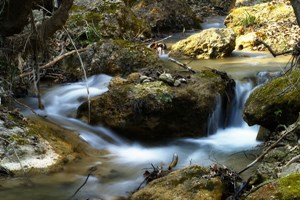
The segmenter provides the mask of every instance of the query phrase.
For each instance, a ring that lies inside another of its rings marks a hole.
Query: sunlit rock
[[[222,28],[220,29],[212,28],[203,31],[197,34],[191,36],[174,44],[171,48],[171,55],[176,56],[184,56],[200,58],[208,59],[213,58],[220,58],[225,57],[230,55],[235,48],[235,44],[236,34],[230,29],[226,29]]]

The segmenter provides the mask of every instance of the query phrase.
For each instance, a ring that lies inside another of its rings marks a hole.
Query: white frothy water
[[[112,195],[126,195],[126,192],[134,190],[142,180],[143,168],[147,167],[151,168],[151,164],[158,166],[164,163],[166,168],[171,161],[174,153],[178,154],[179,160],[178,167],[183,167],[192,164],[199,164],[204,166],[208,166],[213,162],[210,157],[212,153],[217,154],[226,154],[255,147],[258,143],[256,139],[257,128],[248,127],[241,119],[241,112],[242,106],[247,97],[246,93],[251,91],[251,84],[237,84],[237,99],[235,109],[236,111],[234,115],[239,115],[232,118],[233,126],[225,129],[218,129],[216,133],[205,138],[192,139],[188,138],[171,141],[167,144],[161,146],[151,147],[146,147],[138,143],[131,144],[123,140],[118,136],[107,128],[100,126],[91,126],[74,118],[77,108],[87,97],[86,82],[78,82],[65,85],[51,89],[43,98],[45,109],[41,114],[47,115],[50,119],[63,126],[77,131],[83,139],[95,148],[106,149],[112,152],[108,156],[110,161],[121,176],[114,179],[113,178],[108,182],[102,181],[96,186],[94,181],[89,182],[90,188],[96,188],[101,194]],[[111,77],[104,75],[97,75],[89,78],[87,83],[89,87],[90,96],[100,95],[107,91],[107,86]],[[220,116],[221,112],[217,111],[213,119],[219,125]],[[216,104],[216,109],[220,106]]]

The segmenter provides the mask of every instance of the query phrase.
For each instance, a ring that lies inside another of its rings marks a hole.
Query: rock
[[[273,79],[262,86],[253,91],[253,92],[248,99],[245,105],[244,112],[243,116],[246,122],[250,125],[258,124],[272,131],[276,129],[279,124],[284,125],[289,125],[296,121],[298,117],[300,110],[300,88],[298,78],[299,80],[300,72],[299,68],[292,71],[281,77]]]
[[[258,35],[257,37],[256,33],[252,32],[238,37],[237,36],[236,43],[236,49],[241,50],[246,49],[250,49],[250,50],[255,46],[257,46]]]
[[[174,56],[183,55],[191,57],[202,58],[206,59],[215,58],[220,58],[224,57],[229,56],[235,47],[235,42],[236,36],[234,32],[230,29],[225,29],[223,28],[219,29],[215,28],[211,28],[203,31],[197,34],[191,36],[174,44],[171,48],[171,52],[170,54]]]
[[[104,73],[110,75],[117,75],[126,76],[131,73],[140,70],[141,68],[158,67],[163,65],[156,52],[151,49],[147,48],[144,44],[137,44],[122,40],[104,40],[92,45],[91,45],[89,49],[81,53],[81,57],[83,61],[84,65],[86,69],[87,77],[95,74]],[[77,55],[73,55],[65,58],[61,64],[61,67],[68,80],[81,80],[83,76],[83,73],[80,66],[81,66]]]
[[[191,9],[189,5],[186,1],[178,0],[162,0],[158,1],[146,0],[142,0],[135,4],[132,8],[133,12],[139,17],[145,20],[151,25],[152,31],[156,33],[167,32],[183,31],[183,29],[195,29],[193,28],[199,29],[201,20],[197,18],[195,14]]]
[[[198,137],[207,135],[207,122],[210,115],[214,110],[216,98],[220,95],[223,102],[224,110],[227,109],[233,97],[234,81],[228,77],[225,73],[222,76],[214,71],[207,69],[193,75],[188,80],[187,84],[183,84],[179,87],[172,86],[156,79],[143,83],[131,83],[110,87],[108,92],[91,100],[91,124],[102,124],[111,128],[123,136],[131,139],[148,141],[153,140],[162,140],[171,138],[186,137]],[[88,111],[88,105],[85,103],[78,108],[78,118],[86,118]]]
[[[208,173],[207,169],[203,168],[199,166],[191,166],[189,167],[175,171],[164,177],[155,180],[151,182],[144,188],[136,192],[128,198],[131,200],[172,200],[176,199],[187,200],[193,199],[202,200],[207,200],[212,199],[217,200],[221,200],[225,188],[222,182],[219,177],[208,179],[203,178],[203,174],[204,175]]]
[[[300,186],[300,175],[298,172],[297,174],[293,174],[283,178],[280,178],[276,180],[269,183],[265,184],[254,192],[247,196],[246,199],[247,200],[268,199],[288,200],[295,199],[300,199],[299,184]]]
[[[289,2],[290,1],[274,1],[267,3],[257,3],[263,1],[251,1],[243,1],[252,6],[245,6],[232,9],[230,13],[226,18],[224,22],[225,26],[234,30],[238,37],[242,35],[248,35],[247,37],[249,38],[248,32],[252,34],[252,36],[256,35],[259,39],[265,42],[270,45],[275,52],[282,52],[287,50],[291,50],[296,43],[300,39],[299,32],[300,28],[297,24],[293,9]],[[264,46],[257,43],[253,49],[254,50],[265,50]]]
[[[77,39],[81,44],[84,43],[88,44],[96,42],[100,39],[106,38],[119,39],[126,39],[131,40],[139,38],[143,39],[146,38],[151,37],[151,28],[146,22],[141,19],[137,18],[130,8],[126,6],[122,0],[116,0],[112,1],[108,0],[96,0],[89,2],[79,1],[75,1],[73,6],[71,10],[69,19],[67,23],[68,28],[72,29],[72,34],[76,33]]]

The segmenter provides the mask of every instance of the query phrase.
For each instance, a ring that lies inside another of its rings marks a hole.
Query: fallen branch
[[[45,69],[51,67],[59,61],[63,59],[68,56],[78,52],[82,52],[88,49],[88,47],[85,48],[84,48],[77,50],[73,50],[64,54],[60,55],[56,57],[51,61],[46,64],[39,67],[39,69]],[[21,78],[22,78],[29,75],[33,74],[32,70],[31,72],[23,73],[18,76]]]
[[[245,171],[253,166],[258,162],[262,160],[268,152],[272,149],[285,137],[289,134],[293,132],[298,128],[299,128],[300,124],[300,114],[297,120],[297,121],[292,124],[283,131],[281,133],[281,137],[270,146],[257,158],[251,163],[245,167],[245,168],[238,173],[239,174],[243,173]]]
[[[168,60],[169,60],[184,68],[193,73],[195,73],[197,72],[190,67],[185,64],[178,61],[173,58],[169,57],[168,56]]]
[[[256,42],[263,44],[270,52],[273,56],[274,57],[282,55],[289,54],[293,52],[293,50],[286,51],[278,53],[274,52],[270,46],[271,45],[266,44],[264,41],[260,40],[259,40]]]
[[[92,167],[88,170],[89,172],[83,184],[77,189],[73,195],[69,198],[67,199],[71,199],[76,196],[76,195],[82,188],[87,182],[89,178],[92,174],[93,172],[97,170],[97,167]]]

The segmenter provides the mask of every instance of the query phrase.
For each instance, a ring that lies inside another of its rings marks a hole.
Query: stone
[[[186,1],[178,0],[162,0],[158,1],[148,0],[142,0],[135,4],[132,8],[133,12],[139,17],[143,19],[149,23],[153,32],[155,33],[168,32],[183,31],[183,29],[200,29],[200,25],[201,19],[197,18],[195,14],[191,9],[189,5]]]
[[[235,44],[236,34],[231,29],[223,28],[211,28],[198,33],[191,36],[172,45],[170,55],[176,56],[184,55],[190,57],[194,57],[200,59],[222,58],[230,55],[235,48]]]
[[[207,135],[208,119],[214,108],[216,99],[220,94],[225,111],[233,100],[234,81],[225,74],[221,75],[212,70],[207,69],[193,75],[188,79],[186,84],[182,84],[179,88],[156,79],[152,79],[151,81],[139,83],[128,83],[120,85],[114,85],[108,89],[109,91],[100,96],[91,99],[91,123],[104,125],[114,130],[122,136],[130,139],[146,141],[185,137],[198,137]],[[88,114],[88,106],[86,101],[78,108],[77,118],[85,118]],[[145,76],[145,80],[149,79]]]
[[[300,70],[296,68],[296,69],[280,77],[271,80],[264,85],[255,89],[249,97],[245,105],[243,113],[243,117],[246,122],[250,125],[258,124],[272,131],[276,129],[279,124],[288,126],[296,121],[299,115],[300,109],[300,87],[298,82],[300,75]]]
[[[129,197],[129,200],[172,200],[176,199],[185,200],[195,199],[200,200],[221,200],[225,188],[222,182],[219,177],[208,179],[203,178],[203,174],[207,174],[207,169],[203,168],[199,166],[190,166],[183,169],[172,172],[168,175],[164,177],[155,180],[149,183],[146,187],[139,190]]]

